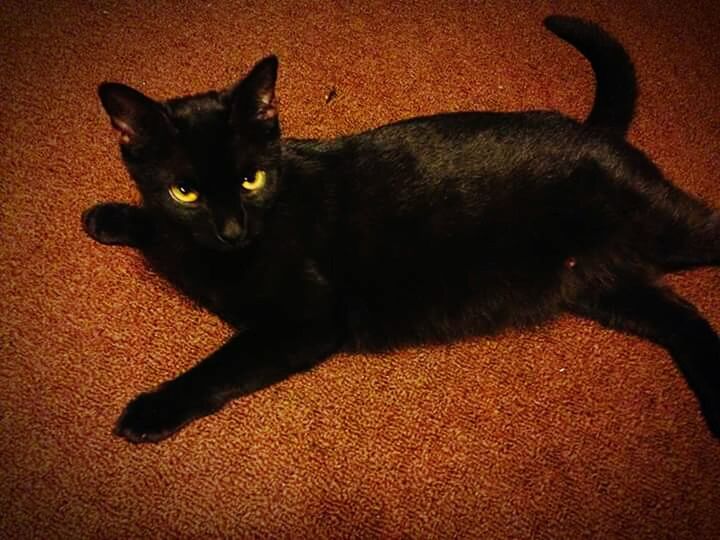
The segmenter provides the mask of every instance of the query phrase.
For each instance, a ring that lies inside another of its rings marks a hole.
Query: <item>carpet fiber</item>
[[[681,8],[655,1],[435,2],[254,2],[0,2],[0,314],[0,538],[265,537],[312,538],[333,537],[532,537],[719,538],[720,530],[720,444],[709,436],[690,391],[664,350],[568,316],[534,330],[381,356],[339,355],[312,371],[240,400],[159,445],[133,446],[111,435],[112,425],[128,399],[183,371],[223,342],[230,330],[182,298],[148,270],[132,249],[103,247],[84,236],[78,219],[83,209],[104,200],[136,200],[134,189],[121,165],[116,140],[94,92],[99,81],[118,79],[159,99],[229,85],[265,53],[276,52],[282,60],[278,86],[285,135],[297,137],[333,136],[416,115],[450,110],[552,108],[580,118],[589,111],[593,89],[592,71],[577,52],[542,28],[541,20],[552,12],[593,18],[623,41],[635,61],[641,89],[638,114],[629,136],[679,185],[719,207],[720,103],[720,3],[690,0]],[[720,327],[720,272],[707,268],[667,280]]]

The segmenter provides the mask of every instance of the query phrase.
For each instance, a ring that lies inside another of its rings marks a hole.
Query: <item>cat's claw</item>
[[[164,389],[155,391],[141,394],[129,403],[118,420],[114,431],[115,435],[122,437],[131,442],[136,443],[157,442],[167,438],[175,433],[194,419],[204,414],[183,403],[183,399],[172,392]]]

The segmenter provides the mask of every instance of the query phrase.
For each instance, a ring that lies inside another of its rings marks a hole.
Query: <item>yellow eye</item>
[[[182,204],[189,204],[197,201],[199,197],[199,193],[183,185],[172,185],[169,189],[169,193],[174,200]]]
[[[242,186],[246,189],[250,191],[256,191],[261,189],[265,186],[266,180],[266,172],[261,170],[256,171],[253,181],[247,180],[243,181]]]

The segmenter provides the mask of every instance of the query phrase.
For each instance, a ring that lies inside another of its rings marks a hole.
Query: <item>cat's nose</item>
[[[227,218],[224,222],[218,234],[222,240],[228,243],[235,243],[243,237],[243,229],[239,221],[235,218]]]

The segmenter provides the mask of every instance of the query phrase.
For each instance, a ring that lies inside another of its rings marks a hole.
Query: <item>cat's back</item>
[[[431,192],[474,192],[478,194],[507,187],[509,182],[519,181],[529,183],[568,176],[579,161],[585,158],[592,161],[598,154],[617,155],[616,143],[600,132],[561,114],[548,111],[517,112],[485,112],[448,113],[405,120],[339,139],[344,157],[343,167],[349,174],[342,175],[360,191],[392,183],[392,192],[402,197],[408,193]]]
[[[382,149],[404,148],[422,158],[421,153],[434,152],[441,147],[448,156],[461,152],[489,150],[495,147],[516,152],[527,146],[534,146],[537,151],[556,147],[569,136],[573,139],[582,139],[589,135],[585,125],[571,118],[554,111],[537,110],[517,112],[467,112],[445,113],[406,119],[363,132],[347,138],[349,143],[375,145]]]

